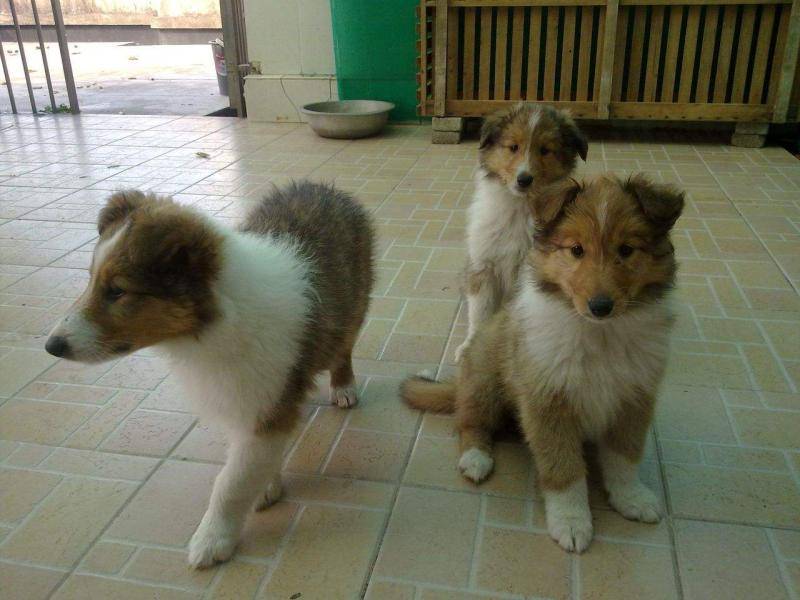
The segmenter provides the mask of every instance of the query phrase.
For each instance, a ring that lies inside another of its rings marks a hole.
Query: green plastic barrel
[[[415,11],[418,0],[331,0],[332,21],[335,59],[339,95],[341,99],[372,99],[393,102],[397,107],[391,114],[392,120],[416,120]]]

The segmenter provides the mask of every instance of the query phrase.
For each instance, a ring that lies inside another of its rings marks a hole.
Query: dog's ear
[[[107,230],[109,226],[127,218],[132,212],[151,200],[142,192],[135,189],[116,192],[110,196],[104,208],[100,211],[97,224],[98,228],[98,233],[101,235]]]
[[[545,230],[559,218],[570,204],[574,202],[577,196],[583,188],[575,179],[564,179],[544,187],[533,193],[531,205],[535,225],[537,230]]]
[[[641,174],[630,176],[623,184],[623,189],[634,197],[645,217],[655,228],[658,234],[663,235],[670,231],[679,217],[684,207],[684,193],[670,185],[653,183]]]
[[[565,147],[569,148],[580,156],[583,161],[586,161],[588,153],[588,142],[586,137],[569,115],[562,112],[562,121],[560,127],[560,133],[564,142]]]
[[[480,135],[479,149],[484,149],[493,145],[498,141],[507,117],[507,112],[495,113],[484,118],[481,128]]]

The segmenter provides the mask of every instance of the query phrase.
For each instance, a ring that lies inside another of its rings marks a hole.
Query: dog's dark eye
[[[516,144],[514,144],[509,147],[509,148],[512,153],[517,153],[519,149],[519,146]]]
[[[107,299],[112,302],[117,300],[122,297],[125,293],[125,291],[117,286],[111,285],[107,289],[105,294]]]
[[[545,147],[543,147],[540,149],[540,153],[543,157],[551,153],[550,149]]]
[[[620,256],[624,258],[631,256],[634,251],[634,248],[626,244],[624,244],[619,247],[618,251]]]
[[[579,244],[573,246],[569,249],[574,257],[579,258],[583,256],[584,252],[584,251],[583,247]]]

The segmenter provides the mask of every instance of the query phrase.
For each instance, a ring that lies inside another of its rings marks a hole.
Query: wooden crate
[[[418,13],[418,37],[419,113],[428,116],[480,116],[517,101],[538,101],[569,108],[576,117],[594,119],[622,118],[771,122],[797,121],[800,101],[800,66],[797,61],[800,44],[800,0],[739,0],[734,4],[719,0],[421,0]]]

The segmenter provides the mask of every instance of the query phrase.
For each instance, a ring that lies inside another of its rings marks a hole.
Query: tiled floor
[[[669,371],[643,473],[664,497],[670,516],[657,526],[627,522],[609,510],[601,494],[594,490],[596,540],[583,557],[564,554],[546,535],[527,450],[512,438],[499,444],[497,473],[479,489],[463,481],[455,471],[456,445],[449,417],[420,416],[399,404],[395,388],[401,376],[427,368],[452,373],[453,350],[466,330],[458,284],[465,212],[470,197],[476,145],[431,146],[427,127],[395,127],[384,138],[354,142],[319,140],[305,128],[209,118],[53,116],[2,121],[0,147],[0,595],[4,600],[45,598],[353,598],[364,592],[372,599],[515,598],[797,598],[800,587],[800,162],[780,149],[744,150],[718,144],[592,141],[587,171],[645,171],[656,179],[674,181],[687,188],[690,200],[675,237],[680,258],[679,313]],[[90,368],[56,361],[43,352],[43,335],[84,285],[96,214],[109,190],[134,185],[163,192],[232,222],[272,183],[303,176],[336,181],[372,208],[380,230],[380,276],[369,321],[358,344],[358,372],[363,402],[346,412],[326,405],[324,388],[312,401],[286,461],[287,499],[250,519],[240,552],[231,563],[202,573],[187,570],[185,546],[203,511],[225,447],[215,427],[198,424],[166,365],[152,351]]]

